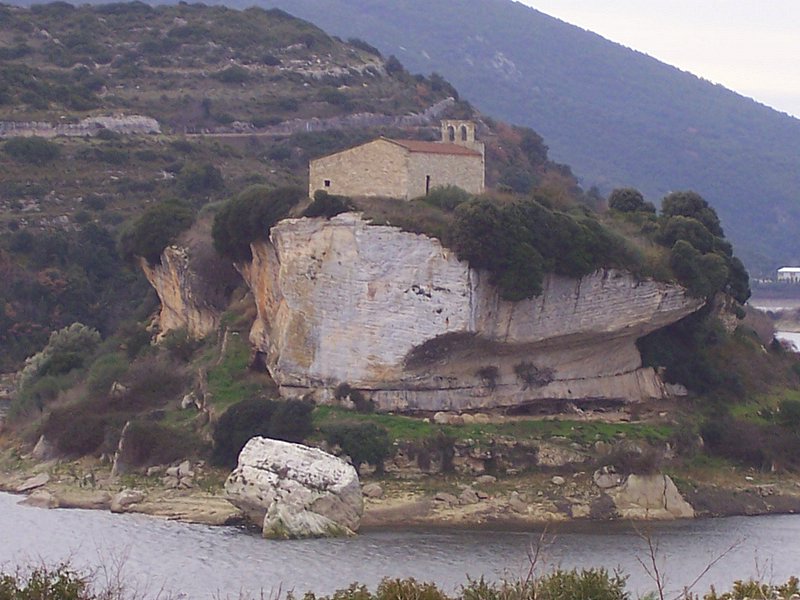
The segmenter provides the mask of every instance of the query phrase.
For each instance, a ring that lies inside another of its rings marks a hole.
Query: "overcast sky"
[[[521,0],[526,4],[554,17],[595,32],[605,37],[711,81],[720,84],[782,111],[800,117],[800,0]]]

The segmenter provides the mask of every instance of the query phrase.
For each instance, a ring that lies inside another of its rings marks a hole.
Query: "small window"
[[[462,124],[461,129],[461,140],[464,141],[468,141],[468,131],[466,126]]]
[[[455,141],[455,128],[451,125],[452,126],[448,126],[448,139],[451,143]]]
[[[323,182],[325,188],[330,188],[331,186],[331,180],[327,179]]]

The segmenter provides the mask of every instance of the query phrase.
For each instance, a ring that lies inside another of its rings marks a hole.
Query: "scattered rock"
[[[485,500],[489,498],[489,495],[485,492],[481,490],[475,490],[475,494],[476,494],[479,500]]]
[[[605,467],[594,472],[593,479],[595,485],[601,489],[607,489],[619,486],[622,482],[622,477],[618,474],[610,471]]]
[[[279,539],[317,537],[352,534],[358,529],[363,511],[363,499],[357,473],[354,468],[343,460],[320,450],[302,445],[259,437],[255,437],[248,442],[240,454],[237,467],[226,480],[225,489],[228,500],[243,511],[251,521],[261,526],[264,537]]]
[[[49,491],[42,489],[38,489],[19,502],[20,505],[31,506],[31,507],[52,509],[58,507],[58,502],[55,496]]]
[[[474,416],[474,422],[477,423],[481,424],[485,424],[490,422],[490,420],[489,416],[483,413],[476,413]]]
[[[553,476],[551,479],[551,483],[556,486],[563,486],[566,482],[567,481],[563,478],[565,477],[557,476]]]
[[[146,471],[146,476],[151,477],[157,476],[165,472],[165,468],[162,466],[150,466]]]
[[[459,504],[459,499],[452,494],[444,492],[438,492],[434,497],[434,501],[444,503],[447,507],[451,507]]]
[[[41,435],[34,448],[31,455],[35,460],[42,461],[50,460],[56,456],[56,449],[51,443],[47,441],[44,435]]]
[[[41,473],[28,479],[16,487],[16,492],[21,493],[27,492],[43,486],[50,481],[50,475],[47,473]]]
[[[583,504],[573,504],[571,507],[571,514],[573,518],[578,519],[582,519],[589,518],[591,511],[590,506]]]
[[[373,482],[367,484],[362,487],[362,493],[365,497],[374,499],[378,499],[383,497],[384,491],[382,487],[377,483]]]
[[[461,416],[462,420],[464,424],[472,424],[476,422],[476,420],[475,415],[474,415],[467,413],[462,415]]]
[[[467,488],[463,490],[459,497],[459,503],[466,505],[471,504],[475,504],[479,502],[479,497],[476,493],[472,488],[467,487]]]
[[[496,483],[497,479],[495,476],[489,475],[482,475],[476,478],[475,483],[479,485],[490,485]]]
[[[128,507],[141,502],[145,499],[145,495],[143,491],[134,489],[124,489],[112,498],[110,508],[111,512],[120,513],[125,512]]]
[[[764,497],[771,496],[775,494],[775,489],[774,485],[760,485],[755,488],[760,497]]]
[[[436,424],[448,424],[449,420],[449,414],[444,412],[436,412],[433,417],[433,422]]]
[[[528,505],[522,500],[517,492],[512,492],[511,496],[509,497],[508,504],[511,509],[516,512],[523,514],[528,512]]]

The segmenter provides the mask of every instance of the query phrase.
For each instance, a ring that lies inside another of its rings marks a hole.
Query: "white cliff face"
[[[226,480],[225,487],[228,500],[245,512],[249,519],[261,527],[263,535],[270,538],[297,538],[351,535],[358,530],[363,509],[363,500],[358,477],[354,468],[342,460],[318,449],[282,441],[257,437],[250,440],[241,451],[237,467]]]
[[[664,395],[663,385],[652,369],[643,369],[635,343],[639,337],[688,315],[702,305],[700,300],[688,297],[680,286],[637,279],[624,271],[602,270],[578,280],[552,275],[546,278],[541,296],[513,304],[501,299],[485,273],[473,270],[434,239],[385,226],[370,226],[356,214],[348,213],[329,219],[288,219],[272,228],[270,242],[253,244],[254,262],[240,269],[255,295],[259,315],[250,339],[266,355],[268,369],[285,392],[315,390],[319,400],[326,400],[335,386],[343,381],[368,393],[382,410],[454,410],[516,405],[543,399],[614,399],[632,401]]]
[[[210,305],[203,297],[196,292],[197,285],[195,281],[196,277],[190,267],[189,252],[184,248],[172,246],[164,249],[159,265],[151,265],[144,259],[140,259],[140,265],[146,277],[157,293],[161,304],[159,322],[161,335],[176,329],[185,328],[190,336],[195,339],[200,339],[219,328],[220,311]]]

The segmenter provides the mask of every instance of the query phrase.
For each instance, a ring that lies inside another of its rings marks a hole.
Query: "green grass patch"
[[[501,436],[519,439],[543,439],[562,436],[572,442],[588,444],[598,441],[610,442],[622,438],[646,440],[650,442],[660,442],[669,439],[674,430],[673,426],[654,424],[583,422],[574,421],[521,419],[499,423],[452,425],[439,425],[413,417],[383,414],[362,414],[331,406],[320,406],[315,409],[313,417],[315,429],[338,422],[371,422],[386,428],[392,440],[414,441],[431,437],[440,432],[459,440],[471,439],[479,441]]]
[[[240,335],[231,335],[224,355],[221,362],[208,370],[208,388],[211,395],[211,402],[214,407],[222,411],[233,404],[254,396],[258,394],[260,387],[256,382],[248,379],[248,367],[250,359],[250,349],[246,340]]]

